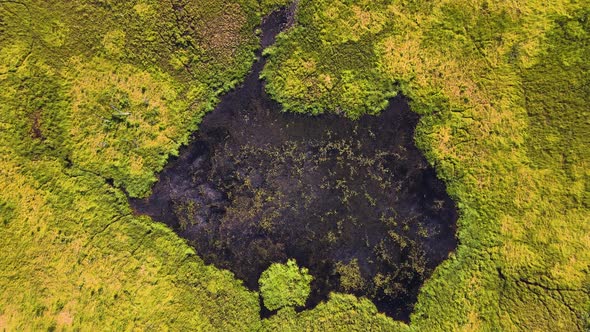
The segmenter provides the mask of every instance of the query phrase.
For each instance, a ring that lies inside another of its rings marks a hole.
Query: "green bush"
[[[273,264],[265,271],[261,275],[259,281],[261,294],[263,298],[264,304],[269,310],[276,310],[284,307],[303,306],[311,290],[310,285],[313,278],[308,272],[307,268],[299,268],[294,260],[288,260],[286,264],[281,264],[277,263]]]

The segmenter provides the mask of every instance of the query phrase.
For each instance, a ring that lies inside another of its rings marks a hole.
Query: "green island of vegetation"
[[[586,1],[434,1],[296,0],[293,26],[279,35],[275,44],[264,51],[268,61],[262,74],[269,92],[287,111],[314,114],[332,112],[354,119],[383,110],[391,97],[401,93],[421,117],[414,139],[459,207],[458,248],[423,285],[409,323],[396,321],[378,311],[370,300],[332,292],[330,299],[309,310],[295,310],[305,299],[311,277],[293,263],[272,266],[260,280],[264,304],[277,313],[262,319],[259,293],[247,289],[231,272],[205,264],[192,248],[165,225],[133,213],[127,197],[146,197],[169,158],[177,155],[205,114],[214,109],[221,96],[241,82],[254,62],[259,43],[257,28],[265,15],[290,2],[282,0],[137,0],[129,1],[107,0],[0,0],[0,248],[0,331],[165,330],[232,331],[578,331],[590,330],[590,7]]]
[[[310,283],[313,277],[309,275],[306,268],[299,268],[295,260],[289,259],[286,264],[275,263],[262,273],[259,282],[261,295],[264,301],[264,305],[270,310],[274,310],[286,307],[304,306],[307,298],[311,290]]]

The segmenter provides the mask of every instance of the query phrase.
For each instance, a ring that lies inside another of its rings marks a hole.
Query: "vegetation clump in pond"
[[[294,260],[290,259],[284,264],[274,263],[266,270],[262,273],[259,280],[260,292],[264,302],[265,307],[270,310],[274,310],[286,307],[304,306],[310,291],[310,283],[314,277],[309,275],[307,268],[299,268]]]

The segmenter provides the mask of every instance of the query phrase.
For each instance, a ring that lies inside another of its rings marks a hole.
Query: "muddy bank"
[[[412,136],[419,117],[410,111],[404,98],[395,98],[380,116],[365,116],[354,122],[335,115],[308,116],[282,113],[280,106],[266,95],[263,84],[258,78],[265,59],[259,59],[242,86],[224,96],[216,109],[205,117],[190,145],[182,149],[179,157],[171,161],[161,174],[151,196],[143,200],[131,200],[134,209],[168,225],[193,245],[206,262],[233,271],[250,289],[257,289],[258,276],[273,262],[282,262],[294,257],[300,265],[308,267],[315,278],[307,307],[312,307],[333,291],[347,292],[372,299],[381,311],[397,319],[408,320],[420,286],[457,245],[455,235],[457,211],[445,188],[414,144]],[[263,23],[262,45],[270,45],[288,18],[284,13],[275,13]]]

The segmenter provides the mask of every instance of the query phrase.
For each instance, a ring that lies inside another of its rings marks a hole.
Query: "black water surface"
[[[260,57],[241,86],[224,96],[216,109],[205,117],[190,145],[182,149],[178,158],[171,161],[161,174],[151,196],[145,199],[130,201],[135,210],[167,224],[190,243],[207,263],[233,271],[250,289],[258,289],[257,279],[271,263],[294,258],[314,276],[311,295],[306,307],[311,307],[324,300],[331,291],[347,292],[372,299],[379,310],[397,319],[408,321],[420,286],[457,245],[455,236],[457,211],[445,188],[414,143],[413,134],[419,118],[409,110],[407,101],[402,97],[391,100],[389,107],[378,116],[364,116],[355,122],[335,115],[308,116],[281,112],[281,106],[268,97],[258,76],[266,61]],[[270,15],[263,23],[262,46],[268,46],[288,20],[286,10]]]

